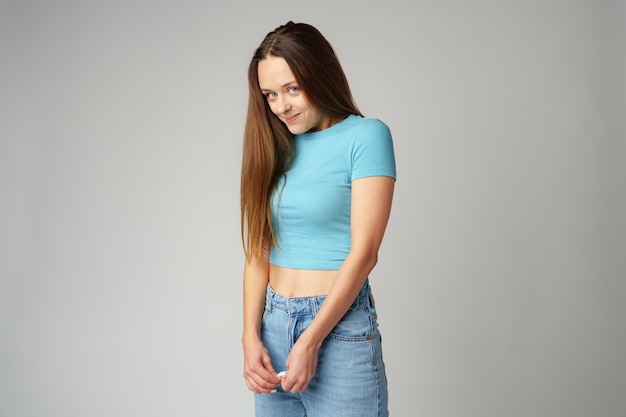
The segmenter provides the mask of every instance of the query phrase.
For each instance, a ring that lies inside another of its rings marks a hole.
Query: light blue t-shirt
[[[338,270],[349,252],[351,240],[350,225],[351,197],[351,181],[368,176],[387,176],[397,178],[392,138],[388,127],[381,120],[351,115],[342,121],[321,131],[295,135],[295,162],[280,182],[272,200],[272,219],[278,247],[272,246],[270,252],[270,263],[281,267],[316,270]]]

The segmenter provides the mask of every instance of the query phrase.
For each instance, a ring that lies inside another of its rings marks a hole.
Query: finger
[[[265,367],[264,366],[262,370],[259,370],[259,374],[267,381],[275,386],[279,384],[281,380],[281,379],[277,374],[273,367],[271,367],[271,363],[270,362],[270,367],[269,369]]]
[[[245,370],[245,374],[246,378],[256,390],[273,390],[280,381],[280,379],[274,374],[269,372],[263,367],[261,363],[257,363],[257,364],[250,367]]]
[[[296,384],[292,386],[289,392],[290,392],[294,394],[298,394],[304,391],[304,389],[298,384]]]
[[[286,378],[282,378],[281,385],[284,391],[291,392],[291,393],[296,394],[300,392],[299,386],[298,382],[294,379],[290,379],[289,377],[284,377]]]
[[[276,371],[275,371],[270,358],[269,356],[264,356],[263,359],[262,358],[264,368],[270,373],[272,374],[276,374]]]
[[[268,385],[260,384],[252,377],[244,377],[249,390],[258,394],[274,392],[276,389],[276,385],[272,384]]]
[[[281,383],[283,390],[296,394],[303,392],[307,389],[309,384],[310,380],[305,377],[292,377],[291,379],[287,377],[283,377]]]
[[[292,386],[292,391],[296,391],[293,393],[300,393],[305,391],[308,385],[307,382],[299,382],[301,383],[294,384],[293,388]]]
[[[274,390],[278,384],[269,382],[263,379],[253,376],[247,378],[248,384],[255,392],[268,392]]]

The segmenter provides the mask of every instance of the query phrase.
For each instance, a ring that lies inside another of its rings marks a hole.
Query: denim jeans
[[[381,340],[374,303],[369,284],[366,282],[352,306],[323,342],[319,351],[317,370],[306,390],[298,394],[287,393],[278,385],[277,392],[269,394],[255,394],[256,417],[388,417],[387,383],[381,349]],[[262,324],[262,341],[270,353],[274,368],[278,371],[286,370],[285,363],[291,348],[314,318],[325,300],[325,296],[299,297],[286,298],[276,293],[268,286]]]

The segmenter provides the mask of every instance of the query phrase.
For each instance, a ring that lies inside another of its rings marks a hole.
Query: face
[[[259,86],[267,101],[271,110],[287,127],[292,134],[298,134],[307,132],[323,130],[332,124],[330,118],[325,116],[308,102],[303,92],[300,88],[287,62],[281,57],[270,56],[258,62],[258,78]]]

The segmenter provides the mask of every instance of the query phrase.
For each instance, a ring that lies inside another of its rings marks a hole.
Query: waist
[[[292,316],[307,314],[311,314],[315,315],[325,300],[325,295],[295,297],[287,297],[279,293],[269,284],[266,291],[266,299],[265,310],[270,311],[274,308],[284,311]],[[375,307],[369,284],[369,280],[366,281],[362,288],[350,307],[349,310],[356,310],[362,307],[366,308],[370,311],[375,311]]]
[[[328,293],[338,271],[322,270],[315,270],[297,269],[281,267],[270,263],[269,279],[269,283],[273,290],[286,297],[303,297],[323,295]]]

